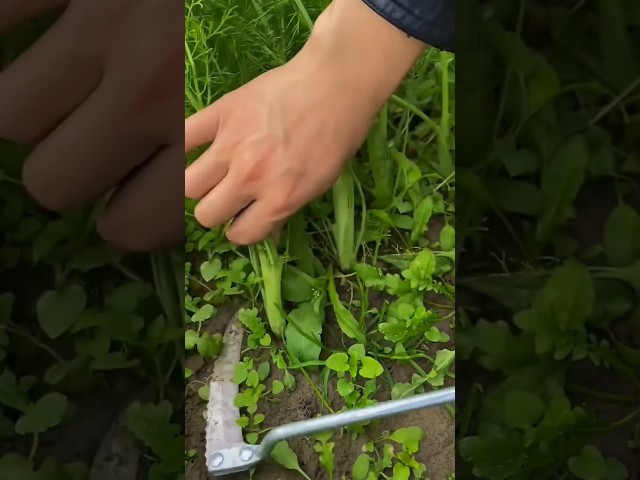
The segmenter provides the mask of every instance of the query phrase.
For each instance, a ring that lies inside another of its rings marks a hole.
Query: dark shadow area
[[[530,0],[519,2],[458,2],[457,164],[457,215],[459,268],[457,305],[458,479],[638,479],[640,426],[640,310],[638,304],[640,283],[640,3],[622,0],[583,2]]]
[[[183,8],[174,2],[57,0],[8,1],[0,3],[0,477],[7,480],[96,480],[179,479],[184,470],[183,329],[183,153]]]

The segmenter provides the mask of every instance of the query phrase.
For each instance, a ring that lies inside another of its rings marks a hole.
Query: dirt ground
[[[455,442],[454,421],[448,411],[443,408],[421,411],[389,419],[378,424],[377,430],[390,430],[408,426],[420,426],[428,433],[416,458],[427,466],[427,473],[430,480],[445,480],[449,474],[455,471]],[[205,441],[204,437],[205,421],[203,414],[207,404],[197,396],[197,390],[212,372],[213,362],[203,363],[188,358],[187,365],[196,372],[187,386],[185,411],[186,431],[186,449],[196,449],[197,455],[186,465],[186,480],[203,480],[208,479],[204,462]],[[297,386],[294,392],[280,394],[277,402],[261,403],[258,411],[265,414],[265,429],[296,421],[308,419],[327,412],[303,376],[296,375]],[[360,453],[364,438],[354,442],[347,434],[333,437],[334,443],[335,467],[334,478],[351,478],[351,470],[354,462]],[[289,442],[292,449],[297,453],[301,468],[314,480],[328,480],[328,476],[319,465],[318,456],[309,440],[297,439]],[[257,480],[296,480],[302,478],[299,473],[287,471],[275,464],[264,463],[252,477]],[[206,328],[213,333],[222,333],[236,308],[231,307],[221,312]],[[408,381],[414,372],[411,366],[398,363],[392,365],[391,374],[395,381]],[[338,392],[329,392],[329,399],[333,408],[340,408]],[[376,396],[380,400],[389,399],[389,389],[381,388]],[[272,369],[272,378],[277,378],[280,373],[277,369]],[[238,479],[250,477],[238,475]],[[326,328],[331,328],[329,323]]]

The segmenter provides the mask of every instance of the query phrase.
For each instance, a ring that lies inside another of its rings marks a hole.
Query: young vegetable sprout
[[[357,258],[357,250],[355,242],[355,205],[354,178],[351,170],[347,166],[332,188],[333,198],[335,222],[334,221],[333,231],[339,262],[340,269],[344,272],[351,271],[355,265]]]
[[[278,255],[276,246],[272,239],[268,239],[256,245],[250,247],[250,259],[255,272],[262,280],[260,289],[267,318],[272,331],[278,338],[282,338],[286,325],[286,321],[282,313],[282,303],[281,288],[284,263],[283,259]]]

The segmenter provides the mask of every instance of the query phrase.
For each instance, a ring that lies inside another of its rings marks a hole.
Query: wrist
[[[316,69],[324,78],[329,78],[342,88],[352,89],[356,92],[377,111],[397,88],[426,47],[424,43],[410,37],[377,14],[360,0],[333,0],[329,7],[320,15],[306,44],[294,61],[307,64],[306,68]]]

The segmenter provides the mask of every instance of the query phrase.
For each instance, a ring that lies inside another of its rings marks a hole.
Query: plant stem
[[[33,461],[35,458],[39,444],[39,435],[40,434],[36,433],[33,435],[33,439],[31,449],[29,455],[29,461]]]
[[[576,392],[585,394],[593,397],[616,402],[623,403],[629,403],[636,404],[640,403],[640,399],[635,397],[624,395],[602,392],[597,391],[589,389],[588,388],[573,384],[569,384],[568,387]]]
[[[33,344],[47,352],[59,363],[64,363],[65,359],[63,358],[49,346],[43,343],[29,333],[19,328],[13,327],[0,326],[0,330],[10,331],[19,335],[27,339],[33,343]]]

